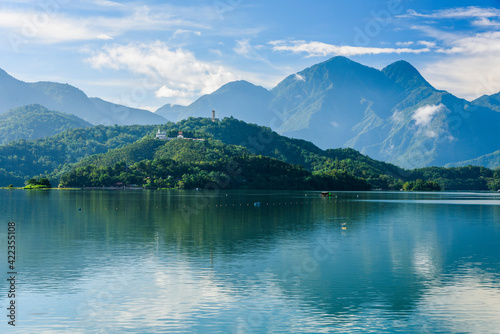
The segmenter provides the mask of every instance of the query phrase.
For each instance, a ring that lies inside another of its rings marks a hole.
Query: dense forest
[[[236,161],[243,171],[239,174],[231,176],[228,186],[233,188],[298,189],[362,189],[368,186],[375,189],[434,190],[500,190],[500,171],[472,166],[453,168],[431,167],[412,170],[406,170],[391,164],[375,160],[352,149],[335,149],[321,150],[310,142],[281,136],[269,128],[243,122],[233,118],[226,118],[218,122],[213,122],[207,118],[190,118],[176,123],[168,122],[160,128],[173,138],[181,130],[185,137],[205,139],[201,141],[177,139],[170,141],[164,141],[153,139],[159,126],[100,126],[69,130],[54,136],[36,140],[19,140],[0,146],[0,184],[24,185],[28,179],[35,177],[48,177],[53,185],[72,186],[107,186],[119,183],[151,187],[200,188],[225,176],[224,165]]]
[[[294,165],[272,158],[252,154],[242,146],[224,144],[220,141],[211,139],[200,141],[178,139],[163,141],[150,138],[146,138],[128,146],[82,160],[73,171],[61,177],[61,187],[95,187],[119,185],[138,185],[150,188],[177,188],[186,189],[202,188],[247,189],[312,189],[351,190],[368,190],[372,187],[365,181],[344,172],[313,173],[298,165]]]
[[[10,110],[4,113],[0,114],[0,145],[16,140],[21,139],[32,140],[52,136],[67,130],[75,128],[85,128],[93,125],[74,115],[49,110],[39,104],[34,104]]]

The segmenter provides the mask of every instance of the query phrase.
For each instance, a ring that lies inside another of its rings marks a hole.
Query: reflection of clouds
[[[300,299],[294,300],[282,290],[275,275],[271,273],[265,273],[255,276],[241,275],[235,276],[217,275],[210,269],[194,268],[186,262],[178,262],[151,266],[138,273],[131,273],[125,268],[114,268],[114,271],[129,273],[124,279],[130,284],[119,286],[104,299],[102,304],[94,305],[92,316],[81,321],[94,324],[94,330],[124,332],[139,329],[143,332],[168,332],[172,331],[189,332],[220,332],[260,332],[269,328],[285,331],[290,328],[296,327],[309,332],[320,325],[324,326],[328,325],[327,315],[302,303]],[[106,281],[106,275],[98,275],[93,277],[93,281]]]
[[[489,274],[469,269],[465,273],[453,276],[446,280],[453,282],[450,284],[430,288],[424,296],[418,308],[421,315],[437,331],[468,333],[498,333],[500,326],[500,285],[499,278]]]
[[[133,261],[119,261],[113,266],[92,268],[86,275],[87,279],[78,282],[78,295],[70,297],[59,295],[47,300],[53,308],[50,312],[39,317],[43,325],[27,319],[23,322],[24,333],[41,332],[62,333],[71,328],[73,333],[80,333],[81,328],[90,333],[161,332],[232,332],[238,333],[281,332],[297,333],[308,332],[320,333],[324,332],[349,333],[370,330],[378,332],[398,331],[403,332],[493,332],[500,327],[500,301],[499,278],[471,269],[446,277],[447,285],[431,287],[426,290],[416,308],[396,315],[387,300],[381,295],[353,308],[337,314],[330,314],[312,300],[283,288],[280,277],[271,270],[245,274],[207,268],[203,265],[175,255],[167,255],[162,259],[146,256]],[[431,255],[432,249],[423,243],[415,248],[413,259],[418,274],[428,275],[434,272]],[[273,251],[263,256],[255,257],[246,255],[239,258],[245,262],[245,267],[258,267],[258,263],[272,260]],[[81,303],[91,305],[91,313],[79,314],[77,308]],[[30,308],[24,303],[23,312]]]
[[[416,273],[424,278],[428,280],[434,278],[438,271],[437,266],[436,259],[433,257],[436,253],[433,245],[437,245],[437,240],[430,241],[432,242],[427,242],[417,243],[413,252],[413,267]],[[427,237],[429,238],[432,236],[428,232]]]

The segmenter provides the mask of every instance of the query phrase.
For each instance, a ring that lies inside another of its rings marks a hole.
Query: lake
[[[0,287],[1,333],[368,333],[500,333],[500,193],[471,193],[333,192],[330,198],[321,198],[319,192],[233,191],[206,193],[202,191],[89,191],[67,190],[40,191],[0,190],[0,250],[2,281]],[[9,327],[7,315],[9,283],[6,246],[9,220],[16,222],[16,328]]]

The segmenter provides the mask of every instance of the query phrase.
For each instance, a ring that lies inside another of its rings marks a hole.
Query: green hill
[[[356,183],[359,178],[364,179],[374,188],[399,190],[408,182],[420,185],[419,179],[437,182],[442,189],[451,190],[469,189],[478,190],[496,189],[500,175],[491,169],[483,168],[479,169],[464,167],[452,169],[430,167],[416,170],[406,170],[391,164],[375,160],[352,149],[335,149],[323,150],[308,141],[284,137],[269,128],[246,123],[233,118],[226,118],[218,122],[213,122],[207,118],[191,118],[175,123],[168,122],[160,128],[173,138],[181,130],[186,137],[206,139],[204,141],[174,140],[167,142],[153,139],[158,128],[154,126],[98,126],[91,128],[69,130],[52,137],[30,141],[20,140],[0,146],[0,183],[21,185],[31,177],[47,176],[55,186],[61,177],[76,168],[91,170],[96,173],[114,169],[116,164],[138,169],[134,173],[134,182],[124,178],[125,183],[143,184],[146,176],[136,164],[141,162],[149,166],[180,166],[190,171],[187,175],[198,175],[192,168],[200,168],[200,173],[217,173],[219,168],[230,159],[235,160],[242,159],[241,164],[252,170],[260,163],[262,167],[280,164],[280,172],[291,170],[293,175],[300,174],[299,169],[308,173],[301,176],[312,179],[327,174]],[[94,177],[84,185],[99,184]],[[423,189],[410,185],[404,189]],[[182,181],[186,184],[191,185],[200,183]],[[252,175],[246,175],[244,179],[252,180]],[[173,186],[159,182],[158,186]],[[121,179],[119,172],[113,180]],[[251,188],[260,182],[253,181]],[[176,182],[184,178],[180,174]],[[277,185],[268,178],[267,182]],[[294,182],[282,181],[289,185]],[[68,184],[84,184],[65,182]]]
[[[85,128],[93,125],[76,116],[55,111],[52,111],[38,104],[34,104],[10,110],[0,115],[0,144],[4,144],[8,142],[20,139],[32,140],[51,136],[73,128]]]
[[[100,187],[124,184],[134,184],[147,187],[160,188],[174,188],[239,189],[297,189],[318,190],[322,189],[337,190],[367,190],[371,188],[366,181],[343,172],[313,173],[302,167],[264,156],[251,154],[244,147],[225,144],[217,140],[209,139],[198,141],[186,139],[176,139],[165,141],[149,138],[142,140],[119,149],[85,159],[79,163],[73,171],[62,176],[61,187]]]
[[[57,181],[61,174],[70,170],[71,165],[86,157],[130,144],[154,132],[155,126],[100,126],[89,128],[81,128],[68,130],[54,136],[35,140],[21,140],[10,142],[0,147],[0,180],[5,184],[11,183],[17,186],[24,186],[24,181],[36,176],[46,175]]]

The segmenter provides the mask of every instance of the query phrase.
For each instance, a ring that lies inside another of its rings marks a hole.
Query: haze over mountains
[[[11,109],[33,104],[39,104],[51,110],[75,115],[88,122],[94,125],[102,124],[107,125],[158,124],[167,122],[164,118],[147,110],[131,108],[121,105],[110,103],[97,98],[90,98],[83,92],[77,88],[70,85],[52,82],[44,82],[28,83],[15,79],[0,68],[0,114],[1,114]]]
[[[113,104],[97,98],[89,98],[80,90],[70,85],[46,82],[28,83],[17,80],[0,69],[0,113],[16,107],[37,103],[51,110],[73,114],[92,124],[162,124],[167,120],[176,121],[190,117],[210,117],[213,108],[218,118],[233,116],[244,121],[270,127],[285,136],[309,140],[323,149],[343,147],[351,147],[375,159],[393,163],[405,168],[432,166],[462,166],[471,162],[495,168],[500,156],[500,138],[497,134],[500,124],[500,93],[483,97],[471,102],[456,97],[448,92],[437,90],[428,83],[412,65],[404,61],[399,61],[379,70],[360,64],[343,57],[336,57],[287,77],[271,90],[243,81],[230,82],[212,93],[201,97],[188,106],[166,105],[158,109],[156,113]]]

